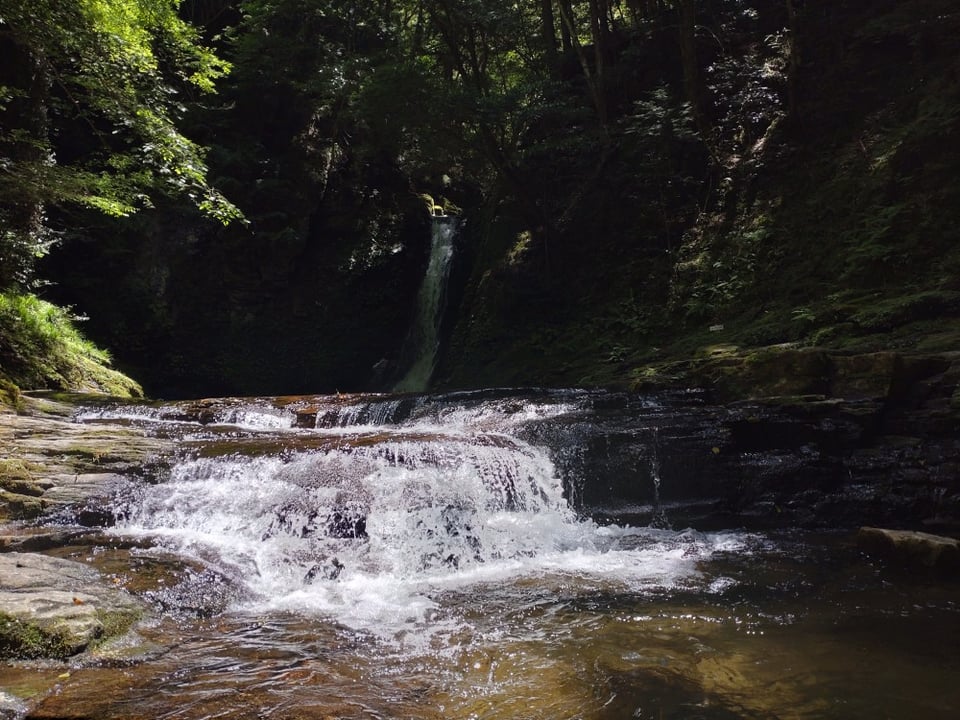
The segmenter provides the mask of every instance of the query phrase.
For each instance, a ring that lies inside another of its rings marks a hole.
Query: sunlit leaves
[[[164,191],[189,197],[198,208],[224,222],[242,217],[239,211],[209,186],[203,149],[181,134],[177,126],[190,92],[211,93],[216,80],[226,74],[231,67],[201,43],[196,29],[178,17],[179,0],[0,0],[0,37],[28,63],[32,63],[44,73],[45,87],[21,75],[0,93],[0,112],[6,112],[0,144],[11,188],[28,188],[45,204],[79,204],[118,217],[150,205],[150,194]],[[74,138],[65,159],[52,154],[59,133],[68,129]],[[51,148],[51,152],[25,152],[32,145]],[[42,113],[42,124],[28,114]],[[11,98],[26,98],[15,108]],[[86,137],[78,143],[80,129]]]

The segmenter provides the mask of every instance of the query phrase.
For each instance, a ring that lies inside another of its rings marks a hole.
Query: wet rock
[[[335,557],[324,562],[315,564],[309,569],[304,578],[304,584],[311,584],[319,578],[330,580],[337,580],[345,566]]]
[[[23,717],[27,709],[26,704],[21,700],[0,690],[0,719],[7,720],[12,720]]]
[[[871,527],[861,527],[857,535],[857,544],[863,551],[880,558],[898,568],[913,571],[935,572],[940,575],[949,575],[953,577],[960,577],[960,540],[924,532],[899,530]]]
[[[82,503],[93,497],[103,497],[112,493],[118,486],[124,482],[126,476],[118,473],[83,473],[70,476],[61,474],[50,476],[54,483],[44,494],[43,499],[60,506],[67,506]]]
[[[168,456],[172,451],[172,441],[147,435],[143,429],[105,423],[85,424],[72,421],[77,406],[44,398],[24,397],[23,414],[0,414],[0,521],[23,521],[75,504],[83,504],[88,498],[108,495],[129,475],[140,473],[155,457]]]
[[[367,539],[367,511],[359,504],[347,502],[329,509],[308,507],[296,502],[282,504],[276,511],[276,516],[264,534],[263,540],[279,534],[291,535],[295,537],[304,538],[320,535],[340,539]]]
[[[364,539],[368,537],[366,529],[367,518],[365,513],[362,509],[347,507],[334,509],[327,518],[326,523],[327,535],[334,538],[345,539]]]
[[[700,528],[742,525],[750,527],[851,527],[937,520],[930,528],[947,526],[958,517],[959,475],[948,468],[956,467],[960,452],[954,433],[943,437],[928,429],[908,435],[899,409],[891,403],[870,399],[853,400],[797,398],[715,405],[690,398],[671,398],[648,410],[639,402],[627,411],[609,415],[587,412],[583,417],[537,427],[532,442],[544,440],[555,449],[554,459],[569,483],[568,495],[581,512],[643,524],[649,522],[657,491],[671,521]]]
[[[145,607],[138,600],[105,582],[95,570],[77,562],[30,553],[11,552],[0,555],[0,658],[47,658],[64,659],[89,649],[93,643],[123,634],[144,614]]]
[[[298,428],[312,428],[316,427],[318,423],[317,418],[320,411],[319,407],[315,406],[306,406],[308,407],[295,408],[294,413],[295,417],[294,426]]]
[[[145,599],[152,603],[162,612],[186,617],[209,618],[223,613],[230,603],[242,596],[240,577],[229,577],[210,568],[199,569],[188,569],[180,575],[176,583],[171,587],[165,587],[144,593]]]
[[[53,527],[36,527],[27,525],[9,529],[9,531],[0,535],[0,553],[17,552],[39,552],[67,545],[81,535],[83,531],[71,528]]]

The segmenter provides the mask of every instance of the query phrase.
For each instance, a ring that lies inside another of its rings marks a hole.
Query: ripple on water
[[[176,432],[217,446],[191,450],[154,484],[137,488],[118,500],[118,527],[86,544],[72,539],[63,552],[88,561],[157,607],[160,618],[139,631],[162,650],[140,661],[90,660],[67,668],[8,665],[0,670],[0,688],[29,700],[33,717],[206,719],[377,718],[484,720],[798,718],[920,717],[937,720],[960,716],[960,618],[955,587],[888,579],[838,535],[715,533],[598,525],[571,512],[553,456],[512,434],[524,422],[552,423],[587,397],[501,397],[413,400],[339,398],[310,400],[333,427],[265,427],[295,417],[300,400],[274,403],[263,418],[243,414],[243,401],[226,403],[233,416],[217,415],[213,403],[182,407],[196,416]],[[348,500],[364,510],[363,533],[332,532],[328,521]]]

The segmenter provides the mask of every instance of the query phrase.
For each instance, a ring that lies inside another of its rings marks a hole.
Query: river
[[[852,528],[753,527],[700,519],[711,500],[703,469],[723,453],[714,416],[693,397],[619,399],[595,392],[525,390],[423,395],[243,399],[88,408],[75,418],[80,423],[126,423],[176,441],[177,453],[103,502],[108,521],[51,553],[87,562],[155,607],[157,617],[142,627],[129,656],[75,664],[57,691],[30,710],[30,718],[409,718],[502,719],[955,718],[960,710],[960,614],[956,583],[894,573],[856,550]],[[62,666],[15,663],[0,671],[0,686],[11,688],[63,672]]]

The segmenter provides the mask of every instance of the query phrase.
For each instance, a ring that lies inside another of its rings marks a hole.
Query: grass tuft
[[[142,390],[136,382],[110,367],[110,355],[85,338],[76,327],[77,318],[68,311],[30,294],[7,292],[0,295],[0,403],[16,408],[19,396],[18,389],[50,389],[102,393],[124,397],[142,397]]]

